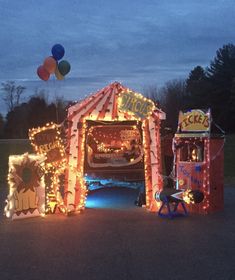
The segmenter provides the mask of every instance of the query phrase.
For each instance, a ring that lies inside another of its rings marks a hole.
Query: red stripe
[[[113,93],[112,89],[109,89],[109,93],[108,92],[105,94],[109,94],[103,106],[97,117],[98,121],[100,119],[104,119],[106,112],[107,109],[109,105],[110,99],[111,101],[112,93]]]
[[[70,120],[72,119],[84,109],[84,107],[85,107],[91,104],[99,95],[104,93],[107,89],[106,89],[107,87],[99,91],[93,95],[84,100],[81,104],[78,110],[74,111],[68,118]],[[74,106],[76,106],[75,104]]]
[[[134,118],[136,117],[132,116],[126,112],[124,114],[124,118],[128,120],[132,120],[133,118],[136,119]]]
[[[71,120],[83,110],[85,106],[87,106],[94,101],[94,98],[90,99],[92,100],[86,100],[88,101],[77,110],[73,112],[69,117],[68,115],[68,120]]]
[[[104,93],[103,92],[101,97],[99,97],[99,98],[91,107],[88,111],[87,111],[80,117],[79,122],[82,118],[83,119],[91,114],[94,109],[96,108],[99,103],[103,98]]]
[[[113,105],[112,112],[112,119],[116,119],[118,116],[118,97],[119,93],[117,89],[118,88],[113,89],[115,90],[114,95]]]

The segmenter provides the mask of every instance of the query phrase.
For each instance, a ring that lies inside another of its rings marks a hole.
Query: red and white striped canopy
[[[86,190],[86,185],[84,179],[84,169],[86,130],[86,120],[109,122],[110,121],[119,121],[140,120],[134,114],[121,111],[118,107],[118,100],[120,95],[129,92],[134,92],[117,82],[114,82],[88,97],[82,101],[77,103],[69,108],[68,113],[68,120],[72,122],[68,132],[68,145],[69,149],[68,158],[68,164],[69,168],[68,173],[66,191],[70,194],[66,199],[66,205],[75,206],[79,209],[83,209],[85,204]],[[160,175],[161,171],[161,166],[158,160],[161,158],[160,141],[160,120],[165,118],[165,113],[154,107],[152,113],[142,121],[143,139],[143,147],[146,155],[145,160],[146,169],[145,170],[146,189],[148,194],[147,200],[149,209],[153,209],[156,205],[156,201],[153,195],[162,188],[162,184]],[[141,94],[135,95],[141,98]]]
[[[82,101],[77,103],[69,108],[68,113],[68,119],[71,120],[74,118],[78,119],[83,118],[94,120],[105,120],[109,121],[114,120],[118,120],[122,121],[124,120],[133,119],[133,115],[131,116],[130,114],[122,112],[118,110],[118,97],[121,92],[131,91],[130,89],[125,87],[118,82],[114,82],[95,93],[91,95]],[[159,113],[161,111],[156,108]]]

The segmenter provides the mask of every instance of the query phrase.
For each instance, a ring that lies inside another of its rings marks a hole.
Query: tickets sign
[[[146,98],[140,94],[130,91],[126,91],[128,92],[122,92],[119,97],[119,110],[126,112],[129,112],[133,114],[138,118],[143,119],[147,118],[153,111],[155,107],[155,106],[152,100]]]
[[[184,112],[180,111],[179,115],[178,128],[178,132],[210,132],[210,110],[205,111],[196,109],[194,111],[194,109],[186,112]]]

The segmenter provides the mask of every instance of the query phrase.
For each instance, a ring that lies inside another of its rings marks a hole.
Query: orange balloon
[[[64,77],[59,71],[58,67],[56,67],[55,74],[56,78],[59,80],[63,80],[64,78]]]
[[[56,60],[52,57],[47,57],[44,61],[44,65],[43,63],[44,68],[48,71],[47,72],[51,74],[55,72],[57,65]]]

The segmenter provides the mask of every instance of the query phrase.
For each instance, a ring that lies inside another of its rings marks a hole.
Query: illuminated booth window
[[[203,162],[204,160],[204,146],[202,142],[200,142],[195,144],[193,143],[184,143],[184,144],[180,149],[180,161],[183,162]]]

